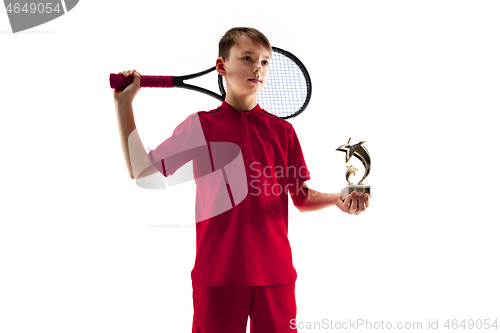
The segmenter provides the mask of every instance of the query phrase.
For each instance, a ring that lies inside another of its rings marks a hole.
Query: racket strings
[[[263,109],[267,110],[280,117],[287,117],[292,115],[301,110],[307,100],[309,85],[302,71],[296,63],[289,58],[277,52],[273,52],[273,57],[269,67],[269,73],[267,82],[265,87],[257,96],[257,100],[259,104]]]
[[[306,76],[296,62],[283,54],[273,51],[272,59],[269,66],[269,73],[266,85],[262,91],[257,94],[257,101],[262,108],[271,113],[282,118],[290,117],[302,111],[308,101],[308,97],[310,93],[310,85]],[[225,80],[223,80],[223,89],[227,91]]]

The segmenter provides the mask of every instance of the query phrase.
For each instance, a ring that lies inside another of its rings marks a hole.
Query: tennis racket
[[[269,67],[269,75],[265,86],[263,90],[257,94],[257,101],[260,106],[267,111],[283,119],[287,119],[297,116],[305,110],[310,100],[312,91],[311,80],[307,70],[300,60],[291,53],[276,47],[272,47],[273,52],[271,61]],[[181,76],[151,76],[141,75],[141,87],[157,87],[170,88],[175,87],[188,89],[203,93],[222,101],[225,99],[226,91],[225,81],[222,76],[218,75],[218,83],[220,94],[201,87],[185,83],[184,81],[202,76],[216,70],[215,66],[206,70],[189,75]],[[114,89],[124,88],[133,82],[133,76],[126,77],[116,74],[110,74],[110,86]]]

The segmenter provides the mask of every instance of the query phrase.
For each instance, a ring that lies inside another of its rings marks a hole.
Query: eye
[[[243,60],[251,61],[251,57],[249,56],[245,56],[244,55]]]
[[[263,62],[262,60],[262,64],[265,66],[268,66],[269,65],[269,61],[265,60]]]

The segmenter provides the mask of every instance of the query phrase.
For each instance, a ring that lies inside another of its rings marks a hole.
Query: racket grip
[[[152,87],[165,88],[169,88],[173,87],[173,76],[146,76],[142,75],[140,85],[142,87]],[[133,83],[133,76],[124,77],[124,76],[112,73],[109,78],[110,82],[110,87],[114,89],[119,88],[124,88]]]

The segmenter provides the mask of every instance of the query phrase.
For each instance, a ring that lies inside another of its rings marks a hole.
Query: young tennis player
[[[150,153],[146,153],[135,127],[132,102],[140,88],[140,75],[136,70],[119,73],[125,76],[134,76],[133,84],[122,91],[115,90],[114,96],[122,147],[131,178],[140,178],[159,171],[165,176],[171,175],[186,162],[193,160],[193,171],[197,185],[196,214],[197,252],[192,277],[194,313],[193,320],[193,332],[220,332],[242,333],[246,331],[247,320],[250,316],[250,330],[254,333],[293,332],[292,319],[296,319],[296,306],[294,288],[297,275],[292,263],[291,250],[288,239],[288,192],[300,212],[312,211],[334,206],[349,214],[360,214],[369,206],[369,197],[355,192],[342,201],[339,194],[321,193],[308,188],[306,182],[310,177],[296,133],[290,123],[261,109],[255,96],[266,84],[272,52],[270,43],[262,33],[253,28],[233,28],[220,39],[216,71],[226,79],[227,94],[221,106],[214,110],[192,114],[176,128],[171,136]]]

